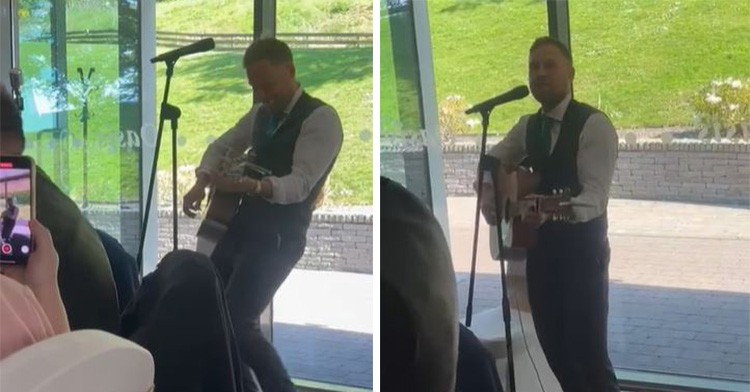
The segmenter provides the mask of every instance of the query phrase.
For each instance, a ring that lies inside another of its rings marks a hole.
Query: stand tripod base
[[[507,279],[509,300],[511,305],[511,332],[516,390],[520,392],[562,392],[560,385],[550,368],[538,339],[530,309],[527,293],[526,282],[526,259],[519,261],[507,262]],[[509,390],[508,360],[507,345],[502,311],[502,307],[498,307],[480,312],[474,315],[471,330],[495,360],[497,370],[505,390]]]

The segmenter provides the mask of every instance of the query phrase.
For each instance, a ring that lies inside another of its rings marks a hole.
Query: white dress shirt
[[[576,222],[586,222],[605,214],[608,203],[609,192],[618,154],[618,138],[615,128],[607,117],[600,113],[595,113],[588,118],[579,137],[579,148],[577,158],[577,167],[578,179],[583,191],[577,196],[570,200],[577,204],[573,208]],[[527,157],[526,142],[527,123],[530,115],[522,117],[501,142],[496,145],[490,150],[489,154],[499,159],[505,165],[516,167]],[[550,155],[553,151],[559,137],[563,118],[571,99],[569,94],[560,104],[548,112],[543,111],[543,115],[554,120],[551,130],[551,140]]]
[[[268,201],[279,204],[289,204],[301,202],[309,196],[314,186],[323,176],[339,150],[343,141],[342,126],[336,110],[329,106],[321,106],[313,111],[302,124],[293,154],[291,174],[280,177],[270,176],[265,178],[272,183],[272,196]],[[237,124],[209,145],[202,158],[200,166],[196,169],[196,173],[215,174],[225,156],[236,156],[246,151],[250,146],[255,129],[256,115],[262,104],[253,106],[248,113],[239,120]],[[284,112],[288,115],[302,94],[302,87],[299,87]]]

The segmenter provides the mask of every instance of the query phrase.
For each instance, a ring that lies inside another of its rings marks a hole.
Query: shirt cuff
[[[572,197],[571,201],[574,205],[572,206],[575,222],[582,223],[590,221],[602,215],[604,212],[599,210],[598,206],[592,205],[590,201],[582,198],[576,197]]]
[[[270,177],[264,177],[263,180],[268,180],[271,185],[272,189],[272,194],[270,198],[268,198],[261,196],[264,199],[272,203],[279,204],[284,204],[283,201],[284,197],[283,191],[283,187],[280,183],[280,179],[277,177],[268,176]]]
[[[200,174],[205,174],[209,177],[209,181],[213,181],[213,180],[215,176],[216,172],[215,170],[211,170],[206,168],[205,168],[200,167],[196,168],[195,173],[196,179],[200,178]]]

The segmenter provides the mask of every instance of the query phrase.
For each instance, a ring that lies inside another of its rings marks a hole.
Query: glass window
[[[157,1],[156,6],[156,53],[163,53],[205,38],[214,38],[216,46],[213,51],[182,57],[176,63],[169,96],[169,103],[181,109],[177,139],[177,163],[178,171],[177,192],[179,213],[183,196],[195,182],[195,171],[208,145],[237,123],[252,107],[252,95],[242,64],[244,51],[252,41],[253,17],[253,1],[224,1],[208,6],[209,1]],[[171,131],[168,121],[164,128],[158,163],[158,200],[160,213],[159,260],[172,249],[172,166]],[[195,235],[200,224],[200,219],[191,219],[180,215],[178,227],[179,248],[195,249],[196,239]],[[164,62],[156,63],[156,89],[157,105],[161,102],[166,81],[166,67]],[[221,10],[213,13],[206,10],[217,7]]]
[[[747,285],[748,265],[748,210],[731,206],[747,204],[748,181],[746,153],[737,124],[750,122],[747,109],[750,105],[750,29],[750,3],[729,0],[636,2],[624,0],[605,0],[593,2],[570,2],[571,45],[576,69],[575,97],[606,112],[619,132],[622,142],[609,208],[611,246],[609,340],[611,360],[616,368],[667,374],[750,382],[750,290]]]
[[[372,292],[373,288],[372,257],[373,67],[372,27],[373,5],[371,0],[308,0],[304,1],[278,1],[276,5],[276,36],[289,44],[293,52],[298,80],[307,93],[324,101],[336,109],[343,125],[344,141],[336,163],[326,185],[324,205],[316,211],[309,231],[306,253],[279,290],[274,300],[274,343],[293,378],[372,389]]]
[[[141,119],[139,30],[140,12],[137,2],[104,2],[80,0],[59,1],[19,0],[17,6],[19,26],[19,66],[24,74],[23,96],[25,105],[23,116],[27,141],[26,154],[33,156],[44,172],[81,207],[84,213],[95,226],[110,233],[133,255],[137,254],[140,229],[140,139]]]
[[[426,140],[427,132],[436,130],[426,130],[420,75],[420,64],[418,55],[415,25],[415,4],[411,1],[388,1],[382,0],[380,10],[381,73],[380,77],[381,93],[380,132],[381,141],[380,168],[382,175],[400,183],[419,197],[428,205],[432,206],[431,183],[429,173]]]
[[[461,2],[439,0],[429,2],[430,31],[434,62],[440,130],[443,143],[451,250],[458,283],[460,321],[464,323],[469,290],[474,222],[476,199],[471,184],[476,175],[481,131],[481,118],[478,114],[467,116],[463,112],[470,107],[519,85],[527,85],[529,47],[536,37],[548,35],[546,2],[518,0]],[[488,246],[490,238],[486,224],[482,220],[480,228],[479,248],[473,306],[473,313],[477,314],[500,306],[500,289],[499,264],[491,259]],[[537,111],[539,105],[530,97],[523,100],[496,107],[490,119],[488,146],[494,145],[518,120],[519,116]]]

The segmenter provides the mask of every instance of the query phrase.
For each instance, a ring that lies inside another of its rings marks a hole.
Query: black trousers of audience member
[[[503,392],[503,388],[498,375],[496,366],[496,362],[491,353],[487,351],[475,335],[463,324],[459,324],[458,363],[457,362],[456,392]]]
[[[155,365],[155,392],[247,392],[260,391],[251,372],[241,361],[225,301],[223,286],[209,257],[190,251],[180,250],[168,254],[159,264],[155,271],[144,277],[140,288],[122,315],[122,336],[146,348],[152,354]]]
[[[253,369],[264,392],[283,392],[296,391],[279,355],[271,343],[262,335],[259,322],[259,317],[272,300],[274,295],[303,254],[306,244],[306,234],[307,226],[285,218],[282,214],[276,214],[272,207],[264,206],[260,208],[252,200],[242,206],[232,221],[228,230],[211,257],[226,285],[226,295],[234,329],[236,333],[242,360]]]
[[[605,392],[620,391],[608,354],[607,340],[608,290],[608,273],[610,250],[607,235],[606,217],[583,224],[573,224],[558,222],[546,222],[539,231],[539,245],[527,253],[527,279],[529,300],[537,334],[550,366],[565,392]]]

